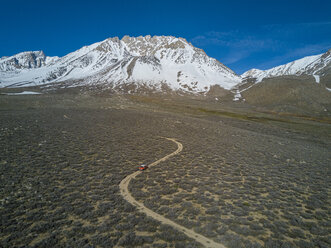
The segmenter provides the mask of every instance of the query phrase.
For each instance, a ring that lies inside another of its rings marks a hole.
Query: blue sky
[[[185,38],[194,45],[205,50],[208,55],[217,59],[239,74],[251,68],[267,69],[302,57],[326,52],[331,46],[331,0],[286,0],[242,1],[178,0],[150,1],[146,0],[136,1],[121,0],[113,1],[87,1],[83,0],[77,1],[66,0],[48,1],[9,1],[1,0],[0,19],[0,57],[12,55],[23,51],[42,50],[49,56],[62,56],[79,48],[105,39],[109,37],[128,35],[132,36],[147,35],[171,35]]]

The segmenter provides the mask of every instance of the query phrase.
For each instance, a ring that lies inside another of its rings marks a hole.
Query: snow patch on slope
[[[242,97],[242,96],[239,90],[237,90],[234,96],[233,101],[238,101],[243,98]]]
[[[37,95],[42,94],[38,92],[28,91],[22,91],[24,92],[14,93],[5,93],[5,95]]]

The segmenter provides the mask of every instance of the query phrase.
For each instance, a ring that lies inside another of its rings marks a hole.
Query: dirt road
[[[128,201],[132,205],[136,206],[139,211],[142,212],[158,221],[159,221],[163,224],[166,224],[171,226],[177,230],[182,232],[188,236],[201,244],[206,247],[215,248],[215,247],[220,248],[225,248],[225,246],[221,244],[217,243],[210,239],[202,235],[195,232],[191,229],[189,229],[170,220],[156,213],[150,209],[144,206],[144,204],[139,202],[133,198],[128,189],[128,186],[131,180],[141,173],[143,171],[136,171],[123,179],[120,184],[120,192],[124,199]],[[179,142],[172,138],[165,138],[176,143],[178,147],[177,150],[154,162],[147,166],[150,168],[181,152],[184,146]]]

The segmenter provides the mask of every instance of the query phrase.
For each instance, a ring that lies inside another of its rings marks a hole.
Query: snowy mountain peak
[[[37,68],[43,66],[45,63],[46,57],[43,51],[27,51],[29,52],[24,52],[8,57],[4,57],[0,59],[0,70],[5,71],[12,71],[20,69],[26,69]]]
[[[26,52],[22,52],[12,56],[2,57],[0,60],[0,71],[10,72],[10,71],[19,73],[19,71],[27,69],[32,69],[39,68],[44,66],[55,62],[59,57],[56,56],[52,57],[45,56],[44,52],[42,51],[28,51]]]
[[[314,75],[323,76],[327,70],[331,69],[331,49],[326,52],[327,53],[317,55],[309,56],[291,62],[286,64],[282,65],[266,70],[253,69],[246,72],[241,75],[242,79],[255,78],[259,82],[266,78],[289,75]]]
[[[127,85],[133,85],[133,88],[146,87],[156,90],[161,90],[165,85],[172,90],[179,90],[193,92],[207,92],[212,85],[218,85],[223,88],[230,89],[242,80],[234,72],[213,58],[208,57],[204,51],[193,46],[184,39],[171,36],[152,36],[148,35],[136,37],[125,36],[121,39],[115,37],[84,47],[61,58],[49,59],[42,53],[32,61],[38,61],[30,66],[15,67],[15,74],[8,66],[0,68],[0,87],[13,86],[39,85],[52,83],[54,85],[64,82],[68,85],[94,85],[98,84],[117,89],[127,88]],[[4,59],[6,61],[12,57]],[[0,65],[4,61],[0,60]],[[27,64],[22,62],[19,64]]]
[[[182,38],[178,38],[171,36],[154,36],[152,37],[149,35],[145,36],[134,37],[126,36],[125,36],[120,40],[126,44],[131,52],[138,56],[151,56],[155,55],[156,52],[162,49],[185,49],[186,45],[188,45],[187,41],[186,40]]]

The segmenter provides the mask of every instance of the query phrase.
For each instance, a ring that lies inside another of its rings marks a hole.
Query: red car
[[[144,165],[140,165],[139,167],[139,171],[140,169],[142,171],[147,169],[148,167],[149,166],[142,164]]]

